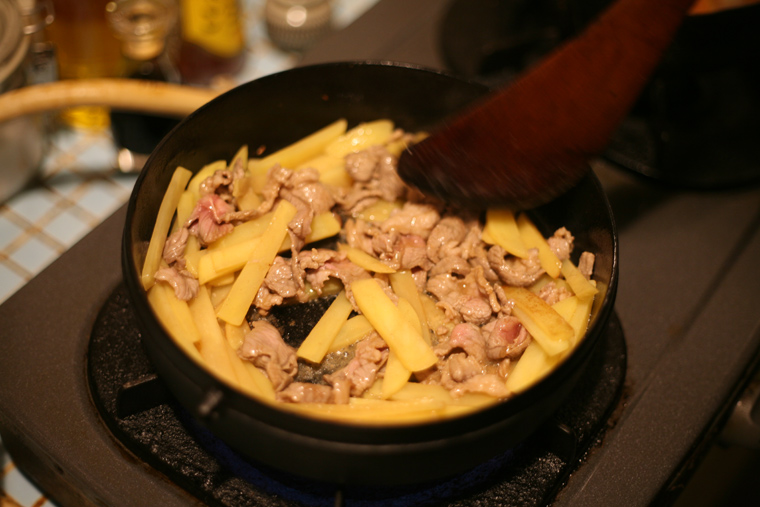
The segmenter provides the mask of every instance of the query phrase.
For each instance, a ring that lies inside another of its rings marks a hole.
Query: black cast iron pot
[[[597,255],[595,275],[601,289],[587,336],[568,359],[542,381],[514,398],[470,415],[432,423],[378,427],[358,426],[310,419],[263,404],[219,382],[180,350],[166,333],[151,310],[138,278],[159,205],[172,173],[178,164],[195,172],[208,162],[223,158],[229,160],[243,143],[253,148],[264,145],[270,153],[342,117],[352,124],[387,117],[409,132],[429,128],[448,114],[487,92],[484,87],[428,70],[383,63],[340,63],[298,68],[246,83],[218,97],[186,118],[156,148],[139,177],[130,200],[123,240],[123,267],[125,282],[142,326],[144,345],[156,369],[178,401],[215,434],[243,454],[269,466],[312,479],[341,483],[377,485],[413,483],[447,477],[465,471],[522,441],[563,402],[577,380],[597,343],[613,308],[617,281],[617,237],[609,204],[599,182],[591,172],[579,185],[557,200],[532,212],[533,219],[546,235],[565,225],[576,235],[576,256],[585,249]]]

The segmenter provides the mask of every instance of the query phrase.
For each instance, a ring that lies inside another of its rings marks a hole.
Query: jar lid
[[[14,0],[0,0],[0,91],[4,90],[6,80],[22,63],[28,51],[29,42],[28,38],[24,35],[22,17],[17,4]]]

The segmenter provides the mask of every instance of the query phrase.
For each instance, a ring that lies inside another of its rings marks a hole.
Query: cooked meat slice
[[[378,372],[386,363],[389,353],[387,345],[383,339],[376,333],[373,334],[357,343],[354,358],[343,368],[329,375],[325,375],[325,380],[340,392],[346,393],[346,386],[350,391],[350,396],[360,396],[375,382]]]
[[[454,255],[450,255],[440,259],[428,272],[428,275],[432,277],[442,274],[449,274],[463,276],[467,275],[471,270],[471,266],[464,258]]]
[[[434,348],[434,352],[440,357],[446,356],[456,349],[461,349],[469,356],[473,357],[479,363],[483,363],[486,359],[485,340],[478,327],[470,323],[462,323],[455,326],[450,333],[448,340],[440,343]]]
[[[478,325],[484,324],[490,320],[493,312],[500,312],[500,305],[492,288],[485,279],[480,268],[474,268],[463,280],[449,274],[437,275],[429,278],[426,287],[427,291],[434,295],[439,300],[439,304],[448,314],[452,311],[458,312],[465,321]]]
[[[395,210],[391,213],[390,217],[380,224],[380,229],[384,232],[394,231],[400,234],[412,234],[427,239],[433,229],[440,219],[440,215],[438,211],[434,206],[427,204],[419,204],[406,202],[401,209]]]
[[[167,238],[163,251],[163,259],[170,265],[180,260],[184,261],[183,257],[189,235],[188,228],[182,227],[173,233]]]
[[[459,397],[469,392],[480,393],[486,394],[498,398],[504,398],[510,393],[507,389],[503,378],[497,374],[487,373],[476,375],[458,384],[450,390],[451,396],[455,398]]]
[[[254,321],[251,326],[251,330],[246,333],[243,343],[238,351],[238,355],[243,359],[250,361],[257,367],[263,370],[271,382],[277,393],[291,383],[298,370],[296,350],[285,343],[276,327],[265,321]]]
[[[234,180],[234,176],[233,172],[226,170],[217,170],[210,176],[201,182],[199,186],[199,195],[202,196],[215,193],[221,196],[227,196],[231,197],[231,186]]]
[[[343,234],[346,242],[349,246],[363,251],[373,256],[375,252],[373,245],[373,236],[370,232],[372,225],[364,220],[350,218],[345,221]]]
[[[578,267],[583,276],[590,280],[592,275],[595,261],[595,256],[593,253],[584,251],[581,255],[579,261]]]
[[[574,247],[574,237],[564,226],[556,231],[553,236],[548,238],[547,241],[550,247],[560,260],[565,260],[570,258],[570,255]]]
[[[342,282],[346,290],[346,296],[352,304],[355,310],[359,310],[353,298],[353,294],[350,288],[351,283],[355,280],[367,278],[371,278],[371,274],[367,271],[353,263],[347,260],[336,260],[326,262],[316,270],[306,270],[305,275],[305,279],[317,293],[321,295],[324,284],[328,278],[337,278]]]
[[[345,157],[345,169],[354,181],[365,183],[370,181],[375,174],[378,165],[380,161],[381,153],[378,149],[366,149],[358,152],[350,153]]]
[[[190,233],[198,237],[199,241],[202,245],[207,245],[213,242],[231,232],[234,228],[233,224],[224,221],[227,214],[235,210],[233,207],[218,195],[212,193],[201,197],[188,220],[188,229]]]
[[[172,286],[177,299],[184,301],[189,301],[197,296],[199,289],[199,281],[193,277],[191,273],[183,269],[180,270],[175,267],[160,268],[154,275],[156,280],[165,282]]]
[[[507,256],[507,252],[499,245],[494,245],[487,251],[487,258],[491,267],[503,282],[509,286],[524,287],[531,285],[545,272],[541,266],[538,256],[537,249],[529,249],[530,256],[527,260],[511,256]]]
[[[278,255],[275,259],[266,276],[263,283],[270,291],[275,293],[284,298],[296,297],[297,293],[297,286],[293,279],[293,273],[290,261]]]
[[[426,247],[428,257],[435,263],[448,256],[455,256],[459,253],[455,250],[466,236],[468,232],[464,222],[461,218],[448,216],[441,219],[432,230],[428,238]]]
[[[300,382],[293,382],[284,389],[276,394],[276,399],[281,402],[298,403],[328,403],[332,402],[333,390],[329,385],[324,385]]]
[[[493,361],[499,361],[506,358],[514,359],[520,356],[531,341],[530,335],[524,327],[516,317],[508,316],[497,318],[483,327],[482,331],[485,336],[485,348],[487,357]]]
[[[556,283],[552,281],[543,286],[537,295],[547,303],[547,304],[552,305],[573,295],[572,293],[563,287],[558,287]]]

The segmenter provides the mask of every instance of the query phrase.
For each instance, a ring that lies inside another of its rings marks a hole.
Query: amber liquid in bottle
[[[59,79],[76,79],[114,77],[118,76],[118,65],[120,54],[119,43],[113,36],[107,23],[105,11],[107,0],[53,0],[54,20],[46,29],[48,37],[55,44]],[[104,107],[76,107],[63,110],[60,114],[60,118],[64,124],[78,128],[99,129],[108,127],[108,109]]]

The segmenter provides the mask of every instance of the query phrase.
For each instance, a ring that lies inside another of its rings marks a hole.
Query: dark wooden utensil
[[[515,208],[530,208],[547,202],[562,194],[579,181],[588,168],[589,159],[601,152],[645,85],[694,0],[618,0],[580,35],[562,46],[510,85],[491,94],[484,100],[442,122],[427,139],[405,151],[400,157],[398,171],[403,179],[426,193],[438,196],[445,201],[472,207],[507,206]]]

